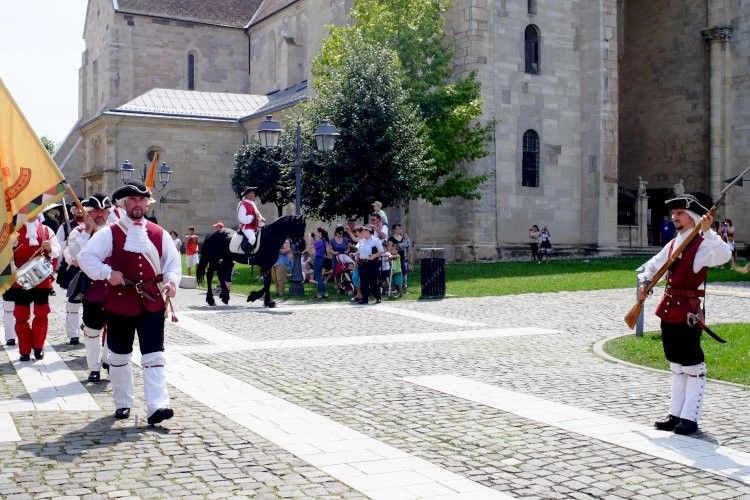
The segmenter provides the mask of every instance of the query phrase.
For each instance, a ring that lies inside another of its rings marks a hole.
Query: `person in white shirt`
[[[373,235],[373,229],[370,225],[365,225],[360,228],[360,240],[357,245],[359,277],[360,277],[362,298],[354,303],[365,305],[369,303],[369,297],[371,294],[375,296],[376,304],[381,303],[381,298],[380,289],[378,285],[378,280],[381,262],[381,257],[384,252],[381,240]]]
[[[655,422],[654,426],[660,430],[673,431],[677,434],[688,435],[697,431],[704,398],[706,366],[700,343],[702,329],[699,324],[688,325],[689,313],[702,316],[701,299],[704,295],[704,290],[699,288],[705,283],[708,268],[724,264],[731,259],[731,248],[712,230],[713,214],[692,195],[684,194],[665,202],[671,212],[678,235],[645,264],[643,272],[639,274],[641,299],[645,300],[648,296],[644,290],[655,274],[669,261],[673,251],[681,245],[699,224],[701,233],[691,240],[667,272],[667,287],[655,314],[661,319],[662,340],[665,357],[670,363],[672,382],[670,412],[665,420]]]
[[[129,418],[133,400],[133,377],[130,364],[135,334],[138,333],[148,425],[153,425],[173,417],[174,411],[170,408],[165,373],[164,338],[165,314],[169,299],[175,296],[181,277],[181,259],[169,234],[159,226],[147,220],[145,216],[153,200],[149,189],[142,181],[132,180],[113,193],[113,198],[121,200],[127,214],[116,223],[95,233],[78,256],[79,266],[91,280],[108,280],[104,304],[111,381],[116,410],[115,419]]]

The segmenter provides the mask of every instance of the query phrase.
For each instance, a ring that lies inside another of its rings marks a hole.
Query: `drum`
[[[16,282],[24,289],[29,290],[35,287],[41,283],[47,278],[53,274],[54,270],[51,261],[45,257],[40,255],[31,259],[25,264],[18,269]]]

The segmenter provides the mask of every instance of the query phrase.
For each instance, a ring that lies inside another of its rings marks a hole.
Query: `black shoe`
[[[30,354],[21,354],[19,357],[19,361],[29,361],[30,359]]]
[[[698,431],[698,426],[697,422],[685,419],[681,419],[674,429],[675,434],[684,435],[690,435]]]
[[[110,367],[108,363],[104,362],[103,364],[102,362],[102,368],[103,368],[109,372]]]
[[[115,415],[114,415],[116,419],[125,419],[129,418],[130,414],[130,408],[119,408],[115,410]]]
[[[72,345],[79,345],[80,343],[79,337],[74,337],[69,340],[69,344]]]
[[[658,421],[654,423],[654,427],[659,430],[668,431],[673,431],[678,424],[680,423],[681,419],[670,414],[666,419],[662,421]]]
[[[354,304],[359,302],[361,299],[354,297],[350,299],[350,303]]]
[[[148,417],[147,422],[150,426],[172,418],[174,414],[173,410],[170,408],[158,408],[152,415]]]
[[[40,360],[42,360],[44,357],[44,350],[42,349],[33,349],[35,359]]]
[[[90,382],[96,382],[100,381],[100,371],[91,371],[89,375],[87,380]]]
[[[12,346],[16,344],[16,340],[14,339],[9,339],[6,341],[6,345],[8,346]]]

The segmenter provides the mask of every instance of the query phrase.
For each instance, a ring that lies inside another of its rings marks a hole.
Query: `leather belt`
[[[144,289],[149,288],[157,285],[163,281],[163,274],[159,274],[150,280],[139,282],[135,282],[127,278],[123,277],[126,287],[131,287],[136,289],[137,293],[146,299],[152,302],[156,300]]]
[[[668,295],[672,297],[698,298],[705,296],[705,290],[693,290],[675,289],[667,286],[665,292]]]

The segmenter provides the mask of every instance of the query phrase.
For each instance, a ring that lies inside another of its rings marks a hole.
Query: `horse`
[[[205,239],[201,249],[199,262],[196,271],[197,282],[202,285],[207,281],[207,290],[206,301],[211,306],[215,305],[212,287],[213,272],[229,268],[228,264],[235,262],[246,264],[255,264],[259,266],[263,283],[263,288],[250,293],[247,298],[248,303],[264,296],[264,307],[274,308],[276,304],[271,298],[270,292],[271,276],[271,268],[278,258],[279,251],[286,240],[290,239],[293,246],[304,249],[305,243],[304,239],[305,223],[303,216],[293,216],[289,215],[282,217],[260,229],[260,244],[257,252],[249,256],[229,251],[229,244],[236,231],[229,229],[224,229],[209,234]],[[229,292],[224,282],[219,278],[221,289],[220,297],[223,303],[227,305],[229,298]]]

